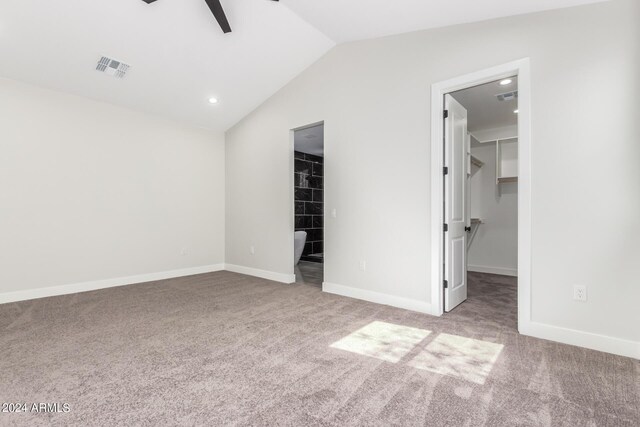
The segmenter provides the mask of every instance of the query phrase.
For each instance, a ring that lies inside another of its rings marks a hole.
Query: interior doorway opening
[[[321,287],[323,282],[324,272],[324,123],[317,123],[293,130],[294,150],[294,190],[294,270],[296,282]]]
[[[446,125],[444,101],[446,95],[455,100],[450,94],[489,83],[515,78],[517,85],[517,107],[510,112],[517,117],[517,141],[515,145],[517,157],[510,166],[516,165],[517,179],[504,175],[494,177],[510,178],[517,189],[517,286],[516,290],[517,309],[517,330],[528,335],[533,327],[531,320],[531,124],[530,107],[531,91],[529,58],[525,58],[433,84],[431,96],[431,228],[431,294],[432,314],[439,316],[445,312],[445,303],[449,274],[445,271],[448,267],[445,261],[445,231],[448,225],[445,219],[445,181],[447,171],[445,161],[445,139]],[[456,242],[457,251],[465,256],[458,258],[458,271],[465,271],[467,263],[466,239],[462,242]],[[465,234],[469,233],[465,217],[462,221]],[[467,279],[467,274],[458,274],[456,280]],[[465,140],[463,159],[466,159],[467,147]],[[458,204],[456,213],[460,216],[461,209]],[[478,271],[473,274],[493,274]],[[464,180],[457,184],[460,189]],[[453,310],[449,316],[456,316]],[[502,274],[510,279],[514,277]],[[460,299],[465,300],[466,294]],[[508,172],[509,166],[504,170]]]
[[[460,310],[465,312],[471,310],[482,318],[517,331],[518,193],[518,76],[509,76],[494,81],[452,92],[444,95],[444,162],[445,166],[443,214],[446,226],[443,231],[444,250],[444,311]]]

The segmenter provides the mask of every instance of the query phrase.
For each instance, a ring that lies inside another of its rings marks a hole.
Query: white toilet
[[[306,241],[307,235],[306,231],[296,231],[294,234],[294,265],[297,265],[303,253]]]

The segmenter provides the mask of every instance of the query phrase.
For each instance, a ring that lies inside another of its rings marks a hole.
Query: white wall
[[[637,307],[640,296],[640,246],[637,239],[640,234],[640,157],[638,103],[640,96],[640,1],[616,0],[604,3],[339,45],[227,133],[227,233],[226,262],[286,274],[292,274],[291,149],[289,129],[325,120],[325,209],[337,208],[337,218],[326,218],[325,266],[327,282],[342,285],[361,295],[389,295],[389,301],[412,302],[426,310],[430,303],[430,278],[430,184],[429,180],[430,84],[525,57],[531,60],[532,92],[532,318],[537,323],[640,342]],[[588,285],[589,302],[572,301],[573,284]],[[361,272],[358,263],[367,260],[367,270]],[[248,253],[250,244],[256,244],[255,256]]]
[[[471,146],[471,154],[485,163],[480,169],[472,165],[472,175],[470,181],[470,203],[471,217],[481,219],[482,223],[478,228],[468,252],[468,270],[517,276],[518,234],[517,210],[518,204],[517,183],[501,183],[499,189],[496,185],[496,142],[490,142]]]
[[[46,90],[9,80],[0,80],[0,300],[46,295],[28,290],[146,274],[203,267],[224,263],[224,148],[223,135],[184,126],[174,122],[87,99]],[[186,247],[188,252],[181,256],[181,250]]]

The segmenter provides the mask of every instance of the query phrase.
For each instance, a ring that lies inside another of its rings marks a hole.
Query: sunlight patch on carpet
[[[397,363],[419,343],[432,332],[431,331],[399,325],[379,321],[375,321],[332,344],[330,347],[383,360],[388,362]]]
[[[444,375],[458,377],[479,384],[484,384],[504,346],[499,344],[449,334],[441,333],[421,352],[407,364],[412,367]]]

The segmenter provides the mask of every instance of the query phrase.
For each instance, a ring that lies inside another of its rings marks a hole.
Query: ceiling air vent
[[[129,65],[113,59],[103,56],[99,61],[96,67],[96,70],[118,78],[123,78],[126,74],[130,67]]]
[[[497,99],[500,101],[507,101],[512,100],[518,98],[518,91],[511,91],[513,92],[508,92],[496,95]]]

